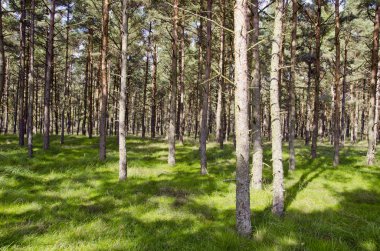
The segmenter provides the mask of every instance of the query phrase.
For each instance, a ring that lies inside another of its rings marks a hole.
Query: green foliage
[[[110,138],[108,142],[108,159],[106,163],[97,162],[98,139],[67,136],[65,145],[60,146],[58,137],[53,137],[51,150],[41,151],[41,137],[36,137],[35,159],[27,159],[26,149],[17,146],[17,138],[13,136],[0,136],[0,249],[23,250],[218,250],[379,250],[380,236],[380,167],[364,167],[365,144],[345,147],[342,151],[340,166],[335,170],[331,165],[332,154],[331,146],[323,145],[319,147],[319,158],[313,161],[309,159],[309,150],[299,142],[297,152],[297,171],[286,174],[286,216],[282,219],[271,215],[271,169],[264,167],[264,190],[251,194],[254,232],[252,239],[244,239],[237,236],[234,229],[235,215],[235,191],[234,178],[235,158],[232,144],[227,144],[224,150],[220,150],[216,144],[208,144],[209,176],[199,175],[198,150],[194,141],[177,148],[177,167],[170,167],[166,164],[167,146],[163,140],[143,140],[130,137],[127,142],[129,167],[127,181],[120,183],[117,178],[118,156],[116,138]],[[265,162],[269,164],[270,160],[269,144],[265,148]],[[284,160],[288,159],[285,152]]]

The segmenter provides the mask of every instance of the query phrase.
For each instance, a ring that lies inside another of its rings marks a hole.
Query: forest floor
[[[128,181],[118,183],[118,148],[116,138],[112,136],[108,141],[107,163],[98,162],[98,138],[90,139],[83,137],[66,136],[66,143],[61,147],[58,137],[53,136],[50,150],[43,152],[41,136],[36,137],[34,159],[28,159],[26,148],[19,147],[16,136],[0,136],[0,250],[141,250],[380,250],[380,166],[365,167],[365,141],[357,146],[347,145],[341,152],[341,165],[336,169],[332,167],[332,147],[321,143],[318,148],[319,157],[313,161],[309,157],[309,149],[301,142],[297,142],[297,170],[291,173],[286,171],[286,213],[283,219],[271,215],[271,168],[265,165],[265,190],[251,193],[252,222],[254,231],[251,239],[239,238],[235,232],[235,159],[232,144],[228,144],[221,151],[215,143],[208,144],[208,176],[199,175],[198,147],[195,141],[177,145],[177,164],[174,168],[167,165],[167,146],[164,140],[144,140],[132,137],[127,139],[128,155]],[[265,162],[270,164],[270,145],[266,143]],[[287,169],[287,149],[284,145],[284,168]]]

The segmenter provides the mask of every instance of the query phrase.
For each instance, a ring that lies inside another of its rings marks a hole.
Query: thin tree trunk
[[[184,143],[184,133],[185,121],[184,117],[185,87],[184,83],[185,67],[185,31],[184,24],[185,26],[184,20],[181,22],[181,39],[180,43],[179,64],[179,90],[178,111],[177,123],[178,127],[178,138],[183,146]],[[183,11],[183,18],[181,19],[184,19],[185,14]]]
[[[101,69],[100,73],[101,79],[101,92],[100,113],[99,131],[100,135],[99,148],[99,157],[102,162],[106,159],[106,139],[107,129],[106,125],[107,117],[107,111],[108,89],[107,66],[108,44],[108,35],[109,13],[109,0],[103,0],[102,13],[102,35],[101,54],[100,61]]]
[[[253,145],[252,168],[252,182],[251,184],[253,189],[258,190],[262,190],[263,154],[261,130],[261,83],[260,62],[259,47],[255,46],[253,49],[252,58],[253,65],[252,78],[252,86],[253,90],[252,101],[252,115],[252,131]],[[259,5],[258,0],[253,0],[253,6],[252,10],[253,18],[253,27],[252,44],[254,45],[258,43],[259,37]]]
[[[249,103],[248,99],[249,95],[248,77],[247,38],[247,24],[246,22],[248,13],[246,0],[237,0],[234,10],[234,44],[235,66],[235,81],[236,85],[235,94],[235,116],[236,138],[236,221],[237,233],[243,236],[249,237],[252,234],[250,200],[250,194],[249,159],[249,132],[248,109]]]
[[[152,78],[152,83],[151,102],[151,138],[155,138],[156,132],[157,108],[156,106],[157,100],[156,102],[157,96],[157,46],[158,45],[154,44],[153,53],[153,59]]]
[[[284,212],[284,184],[282,156],[282,143],[280,115],[279,92],[279,80],[280,56],[281,50],[280,46],[282,37],[282,24],[281,26],[283,15],[283,0],[277,0],[276,13],[274,23],[274,29],[272,47],[271,70],[270,94],[271,114],[271,125],[272,147],[273,176],[273,203],[272,212],[278,216],[282,216]]]
[[[210,83],[209,83],[211,75],[211,39],[212,35],[211,31],[212,9],[212,0],[207,0],[207,11],[206,34],[206,54],[205,73],[205,77],[201,87],[202,91],[202,107],[201,116],[200,139],[200,150],[201,170],[201,174],[204,175],[208,173],[207,168],[207,164],[206,147],[208,132],[208,120],[209,98],[209,91]]]
[[[172,60],[171,67],[172,65],[171,74],[171,83],[169,115],[168,138],[169,151],[168,158],[168,165],[174,166],[176,162],[175,155],[175,132],[176,128],[175,124],[176,116],[176,108],[177,86],[177,73],[178,51],[177,47],[178,39],[177,29],[178,25],[178,0],[174,0],[173,18],[172,43]]]
[[[121,80],[119,102],[119,180],[121,181],[127,179],[127,163],[126,140],[126,126],[125,122],[126,108],[126,99],[128,71],[127,67],[128,55],[128,0],[123,0],[122,11],[122,21],[121,34],[122,46],[122,50],[121,73]]]
[[[296,108],[295,83],[296,85],[296,66],[297,62],[296,58],[297,42],[297,22],[298,0],[292,0],[292,20],[291,43],[291,71],[289,85],[289,170],[295,170],[296,161],[295,156],[295,149],[294,142],[295,138]]]
[[[21,0],[20,3],[21,8],[20,27],[20,37],[21,35],[20,44],[20,63],[19,78],[20,84],[18,100],[19,103],[18,108],[19,108],[18,115],[19,116],[18,120],[19,128],[18,126],[19,136],[19,145],[24,147],[25,141],[24,143],[25,120],[24,106],[25,106],[24,100],[25,96],[25,89],[27,84],[26,77],[26,68],[25,70],[26,64],[26,11],[25,0]]]
[[[88,49],[88,60],[90,76],[89,77],[89,91],[88,95],[89,101],[89,109],[88,128],[88,134],[89,138],[92,138],[93,132],[93,70],[94,70],[92,57],[93,49],[93,31],[90,27],[89,29],[89,33],[88,44],[89,42]]]
[[[223,148],[224,136],[224,124],[223,120],[225,116],[225,85],[224,81],[225,73],[225,33],[224,29],[221,29],[220,40],[220,49],[219,68],[220,74],[218,82],[218,95],[217,99],[216,120],[216,139],[220,146],[220,148]],[[225,0],[220,0],[221,16],[222,21],[222,25],[224,28],[226,24],[225,5]]]
[[[148,35],[146,49],[146,55],[145,74],[145,78],[143,90],[143,98],[142,115],[141,119],[142,127],[142,138],[145,138],[146,128],[145,124],[146,112],[146,105],[147,93],[147,89],[149,74],[149,59],[151,47],[151,38],[152,24],[150,21],[149,26]]]
[[[346,129],[345,119],[348,119],[348,117],[346,113],[346,102],[347,82],[347,71],[348,63],[347,59],[348,49],[348,39],[345,40],[344,53],[344,68],[343,73],[342,92],[341,111],[341,126],[340,130],[341,144],[344,145],[345,141],[345,127]]]
[[[44,96],[44,130],[43,147],[46,151],[49,147],[50,143],[50,92],[53,80],[53,74],[54,44],[54,34],[55,12],[55,0],[51,0],[49,10],[50,14],[50,18],[48,38],[47,44],[46,73]]]
[[[70,29],[69,25],[70,11],[70,3],[68,3],[67,6],[66,28],[66,36],[65,57],[65,62],[64,83],[64,95],[62,103],[61,122],[61,131],[60,144],[64,144],[65,121],[65,111],[68,93],[68,86],[67,88],[68,80],[68,73],[69,67],[68,63],[69,57],[69,33]],[[86,67],[86,75],[87,77],[88,70]],[[86,90],[87,83],[85,83],[85,88]]]
[[[340,97],[340,41],[339,36],[340,32],[340,28],[339,5],[339,0],[335,0],[335,46],[336,50],[335,61],[335,70],[334,105],[334,116],[333,114],[334,120],[334,150],[333,165],[335,166],[339,165],[340,131],[340,111],[339,107]],[[342,112],[342,118],[344,115]],[[344,121],[343,117],[341,121]],[[342,103],[343,106],[343,100]]]
[[[317,19],[315,31],[315,36],[316,40],[315,47],[315,72],[314,105],[313,123],[312,128],[312,135],[311,156],[313,159],[317,157],[317,145],[319,125],[319,109],[320,104],[319,100],[320,84],[320,58],[321,36],[321,10],[322,0],[317,0]]]
[[[0,102],[3,96],[3,91],[7,91],[5,90],[6,72],[6,67],[5,56],[4,43],[3,24],[3,18],[2,20],[3,12],[1,7],[0,10]],[[2,0],[0,0],[0,6],[2,6]]]
[[[34,73],[35,75],[34,68],[34,30],[35,22],[34,24],[35,17],[34,19],[35,11],[35,0],[31,0],[30,23],[30,33],[29,48],[30,52],[29,59],[29,73],[28,77],[29,91],[28,111],[27,124],[28,147],[28,156],[31,157],[33,156],[33,105],[34,99],[33,101],[34,89]]]
[[[373,165],[375,160],[376,146],[376,123],[375,119],[376,99],[376,94],[378,63],[379,39],[380,17],[380,6],[378,3],[376,6],[376,12],[374,28],[373,35],[372,62],[371,71],[371,80],[369,88],[370,97],[369,98],[368,124],[368,141],[367,162],[368,165]]]

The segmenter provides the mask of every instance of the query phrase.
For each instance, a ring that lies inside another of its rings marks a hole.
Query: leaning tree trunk
[[[106,140],[107,128],[106,124],[107,120],[107,112],[108,90],[108,81],[107,66],[108,44],[108,35],[109,13],[109,0],[103,0],[102,13],[102,34],[101,53],[100,62],[101,68],[100,72],[101,82],[101,96],[100,109],[99,134],[100,139],[99,144],[99,157],[102,162],[106,159]]]
[[[202,91],[202,107],[201,116],[200,139],[200,148],[201,170],[201,174],[204,175],[208,173],[207,168],[207,164],[206,147],[208,132],[208,120],[209,98],[209,91],[210,83],[209,83],[211,75],[211,42],[212,32],[211,28],[212,12],[212,0],[207,0],[207,12],[206,35],[206,54],[205,73],[205,77],[201,87]]]
[[[279,97],[279,80],[280,60],[282,32],[283,3],[283,0],[277,0],[276,13],[274,23],[274,29],[272,47],[271,69],[270,80],[271,78],[270,87],[271,120],[272,151],[273,173],[273,203],[272,212],[278,216],[282,216],[284,212],[284,184],[282,156],[282,146],[281,123]]]
[[[175,123],[176,117],[176,107],[177,85],[177,73],[178,51],[177,47],[178,39],[177,29],[178,25],[178,0],[174,0],[173,18],[172,43],[172,56],[171,83],[170,104],[168,134],[168,141],[169,149],[168,160],[168,164],[172,166],[175,165],[175,133],[176,127]]]
[[[294,145],[295,135],[296,113],[296,99],[295,94],[296,72],[296,66],[297,62],[296,58],[297,38],[297,18],[298,4],[297,0],[292,0],[292,20],[291,43],[291,72],[290,76],[291,78],[289,82],[289,170],[295,170],[296,161],[295,156],[295,149]]]
[[[252,160],[252,182],[251,184],[253,189],[260,190],[262,189],[263,156],[263,152],[261,134],[261,86],[260,63],[259,47],[257,45],[259,37],[259,11],[258,0],[253,0],[253,6],[252,10],[253,18],[253,28],[252,43],[254,46],[252,56],[253,67],[252,76],[252,86],[253,90],[252,101],[252,115],[253,113],[252,122],[253,153]]]
[[[376,149],[376,134],[375,129],[376,131],[375,111],[376,107],[376,92],[378,64],[379,39],[380,17],[380,6],[378,3],[376,6],[376,12],[374,28],[373,35],[372,60],[371,73],[371,79],[369,89],[370,96],[369,99],[368,124],[368,139],[367,162],[368,165],[372,165],[374,164]]]
[[[122,20],[121,39],[122,43],[121,77],[120,91],[119,100],[119,180],[125,180],[127,177],[127,163],[126,140],[126,125],[125,121],[126,113],[126,99],[128,72],[127,66],[128,56],[128,0],[123,0],[122,13]]]
[[[248,77],[247,46],[247,18],[248,12],[246,0],[237,0],[234,10],[234,44],[235,66],[235,118],[236,140],[236,221],[237,233],[243,236],[249,237],[252,234],[250,200],[250,192],[249,161],[249,128],[248,111],[249,103],[248,99],[249,95]]]
[[[46,151],[49,147],[50,143],[50,92],[53,80],[53,74],[54,42],[54,34],[55,12],[55,0],[51,0],[49,9],[50,15],[49,31],[48,36],[47,46],[46,69],[45,89],[44,92],[44,130],[43,147]]]
[[[339,38],[340,28],[339,5],[339,0],[335,0],[335,46],[336,50],[335,61],[335,70],[334,105],[334,116],[333,114],[334,120],[333,119],[334,127],[334,152],[333,165],[335,166],[339,165],[339,160],[340,128],[340,111],[339,107],[340,97],[340,42]],[[343,112],[341,116],[344,116]]]
[[[35,17],[34,19],[35,13],[35,0],[31,0],[30,21],[30,30],[29,51],[29,72],[28,76],[29,92],[28,108],[27,125],[28,148],[28,156],[31,157],[33,156],[33,111],[34,79],[34,73],[35,75],[34,68],[34,37]]]
[[[315,45],[315,73],[314,104],[314,112],[313,117],[312,134],[311,157],[314,159],[317,155],[317,142],[318,138],[319,120],[320,100],[319,102],[320,82],[320,58],[321,36],[321,5],[322,0],[317,0],[317,19],[315,33],[316,42]]]

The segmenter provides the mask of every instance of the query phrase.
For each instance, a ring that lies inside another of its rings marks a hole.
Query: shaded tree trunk
[[[334,103],[334,131],[334,150],[333,165],[335,166],[339,165],[340,131],[340,111],[339,107],[340,97],[340,42],[339,38],[340,30],[339,4],[339,0],[335,0],[335,46],[336,50],[335,61],[335,70]],[[342,112],[342,118],[344,115]],[[341,119],[344,121],[344,118]],[[342,105],[343,107],[343,100]],[[344,96],[344,91],[343,94]]]
[[[33,105],[34,99],[33,101],[34,89],[34,73],[35,75],[34,68],[34,42],[35,12],[35,0],[31,0],[30,23],[30,30],[29,51],[30,49],[29,56],[29,73],[28,78],[29,90],[29,94],[27,124],[28,149],[28,156],[31,157],[33,156]]]
[[[50,92],[53,81],[53,74],[54,44],[54,34],[55,12],[55,0],[51,0],[49,9],[50,17],[49,29],[47,45],[46,69],[45,87],[44,94],[44,128],[43,147],[46,151],[49,147],[50,143]]]
[[[155,138],[156,133],[157,109],[156,105],[157,103],[157,56],[157,46],[158,45],[154,44],[153,53],[153,59],[152,78],[152,83],[151,102],[151,138]]]
[[[150,21],[149,26],[148,35],[146,49],[146,55],[145,74],[145,78],[143,92],[143,98],[142,115],[141,119],[142,131],[142,138],[145,138],[146,128],[145,124],[146,110],[147,89],[149,74],[149,61],[151,42],[151,36],[152,24]]]
[[[5,91],[6,71],[5,52],[4,47],[4,43],[3,24],[3,18],[2,20],[3,12],[1,7],[0,10],[0,102],[3,96],[3,92]],[[2,0],[0,0],[0,6],[2,6]]]

